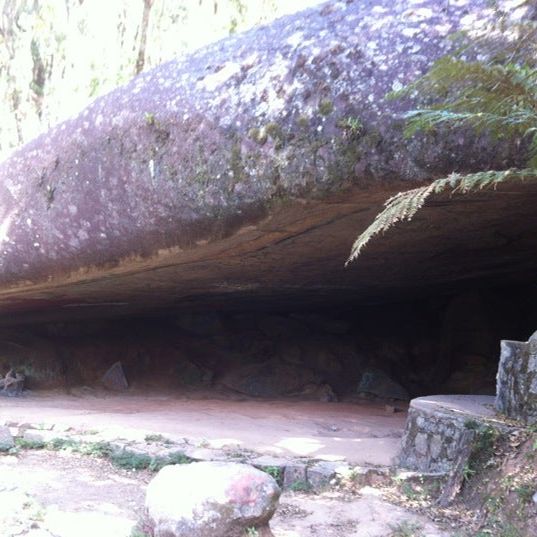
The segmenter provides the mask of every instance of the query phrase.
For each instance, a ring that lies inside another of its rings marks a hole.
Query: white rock
[[[0,424],[0,451],[7,451],[13,447],[14,447],[14,441],[10,429],[6,426]]]
[[[219,462],[199,462],[186,465],[173,465],[164,467],[151,482],[148,486],[146,496],[146,522],[153,532],[154,537],[242,537],[247,527],[265,527],[276,510],[280,494],[280,489],[272,477],[265,473],[245,464]]]

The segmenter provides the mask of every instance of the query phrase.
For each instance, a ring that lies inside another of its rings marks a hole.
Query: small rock
[[[287,463],[288,462],[284,459],[279,458],[268,455],[263,455],[250,461],[253,466],[260,468],[273,467],[280,468],[283,470]]]
[[[533,503],[537,504],[537,491],[536,491],[533,496],[532,499]]]
[[[0,451],[7,451],[14,447],[14,440],[9,428],[3,425],[0,425]]]
[[[116,391],[122,391],[127,390],[129,386],[122,365],[119,361],[113,364],[102,377],[101,381],[105,388]]]
[[[284,471],[283,486],[284,489],[292,489],[297,486],[305,486],[307,483],[306,468],[306,464],[292,464],[286,466]]]
[[[186,359],[184,359],[177,362],[175,371],[181,384],[187,386],[193,386],[205,384],[206,385],[211,383],[213,374],[210,370],[194,363]]]
[[[226,460],[225,454],[220,451],[215,449],[205,448],[199,448],[195,447],[189,448],[187,447],[184,451],[185,455],[191,459],[198,462],[207,461],[211,461]]]
[[[307,469],[307,480],[309,484],[314,490],[318,492],[328,487],[332,479],[336,477],[337,471],[341,464],[328,462],[320,462],[315,464]]]
[[[266,528],[276,509],[281,491],[273,478],[261,471],[244,464],[217,462],[201,462],[185,465],[165,466],[150,483],[147,488],[146,499],[146,519],[143,525],[149,527],[154,537],[243,537],[247,528]]]
[[[320,380],[319,376],[309,369],[288,364],[275,360],[241,366],[226,373],[220,380],[221,384],[236,391],[255,397],[272,397],[300,393],[308,385],[312,384],[317,386]]]
[[[382,370],[374,368],[364,370],[356,391],[359,393],[364,393],[373,395],[381,398],[401,400],[408,400],[409,398],[408,392],[398,383],[390,377]]]

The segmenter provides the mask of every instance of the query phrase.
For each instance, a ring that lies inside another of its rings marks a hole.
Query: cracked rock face
[[[16,316],[47,310],[58,318],[182,305],[227,303],[231,297],[246,301],[278,297],[281,301],[370,298],[377,299],[379,290],[392,295],[411,292],[417,280],[428,286],[442,286],[485,273],[506,280],[505,267],[498,267],[489,250],[508,246],[523,261],[510,277],[522,280],[536,268],[526,255],[535,248],[524,216],[533,210],[536,192],[526,186],[501,201],[483,192],[465,198],[485,208],[477,212],[464,201],[427,212],[396,239],[388,237],[357,269],[342,270],[351,242],[391,193],[450,172],[517,165],[518,149],[459,132],[403,139],[401,113],[416,105],[415,99],[389,100],[385,95],[411,82],[456,46],[450,36],[456,32],[476,33],[495,16],[487,1],[461,1],[442,9],[432,0],[393,3],[387,0],[332,2],[225,40],[147,72],[89,106],[79,116],[56,127],[14,153],[0,167],[0,310]],[[452,244],[451,263],[445,261],[446,237],[453,239],[462,226],[472,226],[477,235]],[[485,249],[475,257],[458,255],[477,241]],[[517,215],[505,208],[505,203],[517,205]],[[498,229],[507,229],[507,236],[498,236]]]

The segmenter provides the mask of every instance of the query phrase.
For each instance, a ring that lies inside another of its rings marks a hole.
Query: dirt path
[[[63,452],[39,451],[24,451],[17,456],[0,456],[0,524],[2,537],[22,536],[53,537],[127,537],[136,521],[144,500],[144,488],[150,477],[147,472],[130,472],[115,468],[106,460]]]
[[[2,537],[128,537],[143,506],[145,487],[152,475],[145,471],[132,472],[116,468],[106,460],[65,452],[39,451],[22,451],[16,456],[0,455],[0,525]],[[419,516],[392,505],[381,499],[374,489],[367,489],[360,496],[345,496],[340,493],[326,493],[318,496],[284,492],[277,513],[271,524],[275,537],[389,537],[397,529],[414,529],[416,533],[403,533],[394,535],[419,535],[423,537],[447,537],[447,535]]]
[[[161,433],[173,439],[187,438],[193,442],[202,442],[216,447],[233,446],[264,453],[287,454],[345,461],[354,464],[388,465],[396,454],[406,417],[406,411],[388,415],[380,403],[347,404],[300,401],[269,401],[204,398],[212,395],[196,394],[197,399],[167,395],[109,395],[101,394],[97,397],[86,394],[78,397],[55,393],[38,393],[15,399],[0,398],[0,422],[23,421],[60,426],[102,430],[121,429],[123,436],[143,436],[148,433]]]

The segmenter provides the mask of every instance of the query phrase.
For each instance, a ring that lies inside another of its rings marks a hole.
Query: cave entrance
[[[177,310],[146,316],[54,322],[2,328],[0,366],[3,373],[10,367],[25,374],[27,390],[21,398],[1,398],[0,418],[42,423],[60,422],[67,426],[116,427],[192,438],[192,442],[232,443],[243,448],[304,456],[342,457],[360,463],[387,464],[397,450],[409,398],[441,393],[494,395],[500,339],[527,339],[536,323],[535,286],[524,285],[470,290],[398,302],[360,305],[341,303],[314,309],[271,308]],[[118,382],[118,366],[129,387]],[[105,374],[116,363],[116,376]]]

